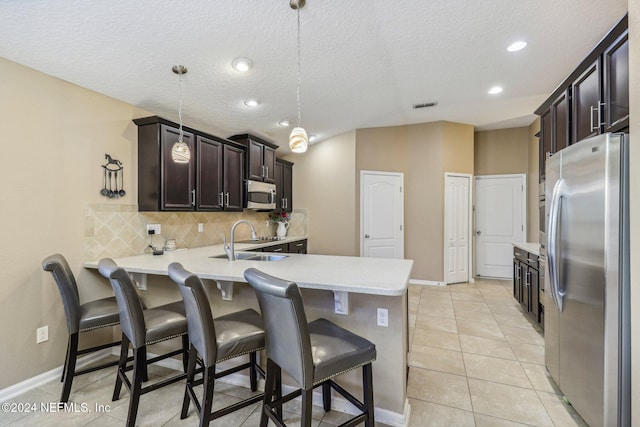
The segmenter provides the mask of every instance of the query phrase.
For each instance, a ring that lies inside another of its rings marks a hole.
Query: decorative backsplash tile
[[[157,247],[162,247],[167,239],[175,239],[177,248],[187,248],[221,244],[224,236],[229,236],[231,227],[236,220],[243,219],[250,221],[254,226],[259,236],[275,236],[276,226],[268,221],[268,213],[251,211],[235,212],[137,212],[137,205],[106,204],[85,204],[84,209],[84,250],[85,260],[95,260],[107,257],[118,257],[142,254],[146,252],[150,243]],[[292,211],[288,236],[306,236],[308,216],[307,209],[296,209]],[[238,226],[236,230],[236,240],[250,239],[250,228],[245,226]],[[146,232],[146,224],[161,224],[161,235],[148,236]],[[203,224],[203,232],[198,232],[198,224]]]

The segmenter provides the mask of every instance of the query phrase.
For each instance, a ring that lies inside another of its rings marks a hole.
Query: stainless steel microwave
[[[276,186],[273,184],[250,180],[246,180],[246,199],[245,208],[256,210],[274,210],[276,207]]]

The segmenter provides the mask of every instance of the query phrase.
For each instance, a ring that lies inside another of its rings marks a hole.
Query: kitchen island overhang
[[[168,277],[168,264],[179,261],[184,267],[206,280],[211,280],[218,285],[211,285],[209,294],[214,316],[249,307],[258,309],[256,296],[244,278],[246,268],[254,267],[268,274],[295,282],[299,285],[303,294],[308,321],[323,317],[376,343],[378,356],[373,365],[374,375],[374,399],[378,421],[393,425],[407,425],[409,410],[406,394],[406,377],[408,345],[407,300],[407,288],[413,261],[407,260],[318,255],[288,254],[287,258],[276,261],[229,260],[211,257],[225,253],[220,245],[170,252],[157,257],[150,254],[113,258],[116,263],[131,273],[146,286],[149,280],[148,291],[141,294],[158,302],[158,292],[165,298],[180,299],[178,291]],[[362,392],[359,372],[353,371],[341,377],[339,383],[357,396]],[[377,308],[386,308],[388,312],[388,327],[377,326]],[[238,251],[249,250],[260,245],[237,244]],[[348,410],[348,403],[343,405],[336,398],[334,408]],[[98,260],[85,263],[86,268],[97,269]]]

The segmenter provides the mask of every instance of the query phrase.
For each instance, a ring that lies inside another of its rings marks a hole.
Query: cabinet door
[[[522,293],[522,278],[520,264],[518,260],[514,258],[513,265],[513,295],[515,299],[519,302],[523,301],[521,295]]]
[[[284,164],[278,161],[277,160],[275,166],[275,170],[274,177],[275,175],[276,193],[276,210],[280,211],[284,207],[283,184],[282,180]]]
[[[288,164],[283,164],[282,186],[283,190],[282,190],[284,202],[284,206],[283,210],[287,212],[293,212],[292,193],[292,166]]]
[[[529,273],[530,305],[529,310],[531,314],[537,323],[540,323],[540,311],[539,284],[539,270],[529,267],[528,271]]]
[[[539,174],[540,182],[545,181],[546,160],[549,155],[553,154],[552,133],[552,119],[551,110],[549,109],[543,113],[540,120],[541,126],[539,145]]]
[[[195,189],[194,180],[195,149],[193,134],[185,132],[183,134],[183,140],[189,147],[191,154],[191,160],[187,163],[177,163],[172,160],[171,152],[174,144],[178,141],[179,134],[179,130],[162,124],[160,131],[161,144],[162,148],[161,181],[161,210],[194,210],[194,194],[191,192]]]
[[[224,199],[224,209],[230,211],[242,211],[243,207],[244,187],[244,150],[237,147],[227,145],[223,145],[224,171],[223,187]]]
[[[250,180],[263,181],[263,144],[250,140],[249,141],[247,154],[248,156],[247,165],[248,163],[248,179]]]
[[[264,247],[263,250],[265,252],[277,252],[286,253],[288,249],[288,245],[285,243],[281,244]]]
[[[206,138],[198,135],[196,140],[197,150],[197,166],[196,189],[196,202],[197,210],[206,211],[214,211],[221,210],[223,206],[223,146],[221,142]]]
[[[263,148],[263,155],[264,177],[263,175],[264,182],[275,183],[276,181],[275,177],[276,161],[275,149],[272,148],[265,145]]]
[[[569,91],[568,89],[554,101],[551,108],[552,122],[552,127],[553,153],[558,152],[565,148],[569,145],[570,138],[569,115]]]
[[[599,133],[601,120],[600,113],[601,92],[600,75],[600,61],[598,58],[572,85],[572,109],[571,113],[573,125],[572,128],[572,144]]]
[[[621,36],[605,51],[603,56],[604,66],[604,100],[605,104],[604,117],[604,122],[605,132],[614,131],[624,126],[628,123],[629,109],[629,58],[628,31]]]

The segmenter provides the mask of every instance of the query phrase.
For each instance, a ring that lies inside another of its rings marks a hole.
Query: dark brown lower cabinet
[[[540,298],[539,260],[537,255],[514,246],[513,271],[514,271],[513,282],[513,294],[515,299],[521,304],[523,311],[529,315],[536,323],[540,324],[542,320]]]

